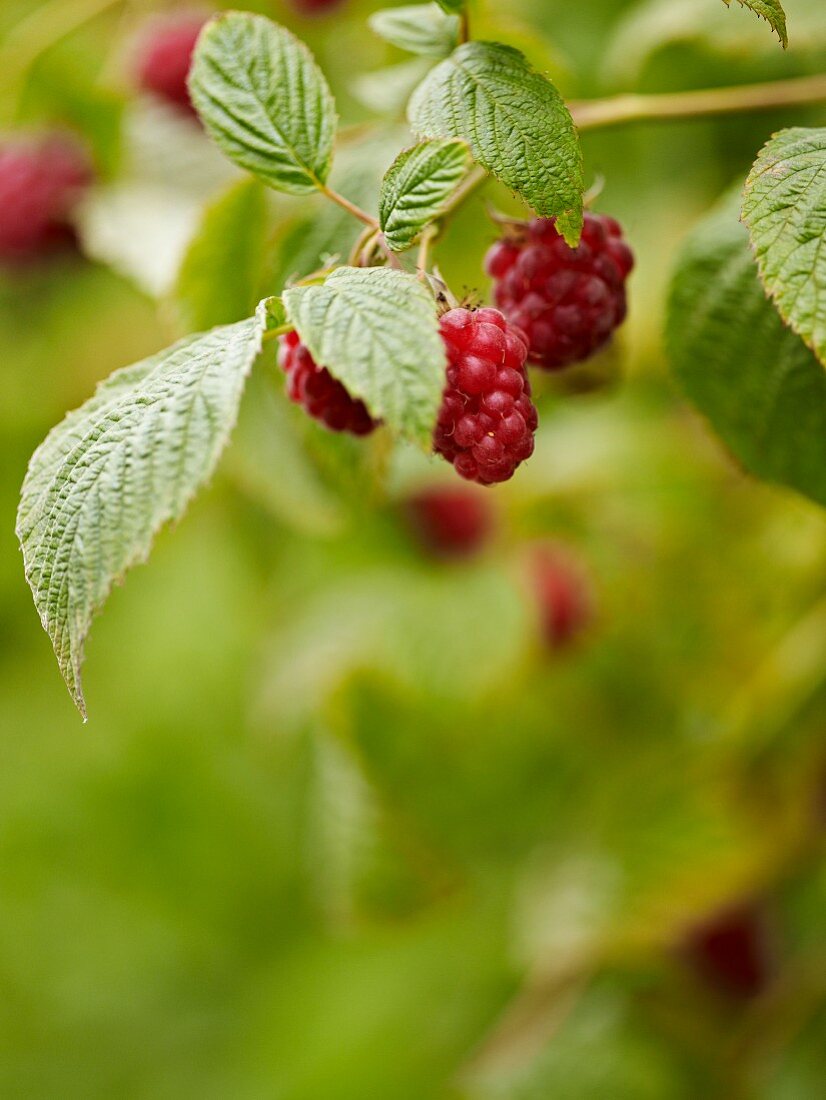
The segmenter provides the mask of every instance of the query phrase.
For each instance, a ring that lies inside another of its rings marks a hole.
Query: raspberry
[[[688,959],[707,984],[730,996],[745,999],[755,996],[763,990],[770,980],[771,962],[764,915],[755,904],[742,904],[716,916],[690,932],[685,945]]]
[[[451,462],[461,477],[487,485],[508,480],[519,464],[533,453],[537,414],[530,397],[530,389],[525,370],[527,340],[521,332],[508,324],[504,316],[496,309],[471,310],[458,308],[445,313],[439,327],[448,353],[447,382],[434,436],[434,450]]]
[[[306,346],[302,344],[296,331],[280,337],[279,361],[288,378],[287,392],[291,399],[302,406],[309,415],[323,423],[330,430],[349,433],[359,436],[369,434],[377,425],[362,402],[351,397],[343,385],[330,374],[326,368],[317,366]]]
[[[296,11],[302,14],[309,15],[324,13],[341,5],[344,0],[292,0],[292,5]]]
[[[0,261],[10,264],[24,262],[75,243],[76,239],[70,219],[73,208],[92,179],[91,165],[82,149],[67,137],[50,136],[36,140],[20,140],[0,146]]]
[[[491,532],[493,525],[493,518],[488,501],[480,492],[459,486],[455,487],[433,487],[422,491],[407,500],[407,510],[411,526],[425,547],[436,555],[446,557],[463,557],[471,555],[481,549]]]
[[[494,299],[510,321],[529,336],[529,360],[551,371],[585,359],[604,346],[627,313],[625,282],[634,265],[633,254],[623,239],[620,225],[613,218],[587,213],[581,243],[576,249],[570,248],[555,228],[555,219],[534,219],[519,236],[506,237],[493,245],[486,256],[486,272],[495,279]]]
[[[173,106],[194,115],[195,111],[190,99],[187,83],[194,48],[201,30],[207,19],[203,15],[185,14],[167,18],[155,23],[140,48],[136,66],[136,78],[138,86],[143,90],[152,93]]]
[[[592,617],[591,597],[587,581],[576,563],[568,553],[557,547],[541,546],[534,551],[532,566],[533,592],[539,614],[543,637],[550,649],[561,649],[572,643],[589,623]]]

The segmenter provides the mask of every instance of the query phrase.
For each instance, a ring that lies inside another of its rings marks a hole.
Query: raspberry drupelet
[[[330,374],[326,368],[318,366],[295,331],[280,337],[279,361],[287,376],[287,391],[290,398],[302,406],[309,415],[323,424],[332,431],[345,432],[358,436],[369,434],[377,427],[377,422],[373,420],[363,402],[350,396],[344,386]]]
[[[510,480],[518,465],[533,454],[537,413],[530,396],[530,388],[525,369],[527,342],[523,334],[508,323],[502,313],[495,309],[485,308],[474,311],[458,307],[444,314],[439,325],[448,355],[447,382],[434,436],[434,450],[451,462],[462,478],[487,485]]]
[[[552,371],[588,358],[606,344],[627,313],[625,282],[634,265],[633,253],[625,242],[618,222],[611,217],[586,213],[580,246],[572,250],[556,230],[555,219],[534,219],[521,232],[513,232],[492,246],[486,257],[486,271],[495,281],[494,299],[511,323],[522,329],[528,337],[530,362]]]
[[[154,23],[147,32],[141,43],[136,65],[136,82],[141,89],[151,93],[179,110],[195,115],[195,110],[191,102],[187,84],[194,49],[201,30],[206,22],[206,16],[202,14],[184,13],[161,19]]]

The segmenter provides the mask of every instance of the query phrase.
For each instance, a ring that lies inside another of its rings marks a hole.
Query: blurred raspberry
[[[554,546],[544,545],[534,549],[532,563],[533,594],[539,614],[544,641],[551,649],[561,649],[572,643],[592,621],[592,601],[590,588],[583,572],[567,550]]]
[[[768,983],[771,975],[771,962],[765,917],[756,905],[742,904],[726,911],[692,930],[686,941],[686,954],[698,973],[709,985],[730,996],[740,999],[748,999],[761,993]]]
[[[351,397],[343,385],[323,367],[318,367],[295,331],[280,337],[279,361],[288,378],[287,390],[291,399],[302,406],[310,416],[324,424],[330,430],[349,433],[359,436],[369,434],[377,425],[362,402]]]
[[[448,354],[447,382],[434,436],[434,450],[451,462],[461,477],[487,485],[508,480],[519,464],[533,453],[537,414],[530,397],[530,389],[525,370],[527,347],[525,337],[508,323],[497,309],[470,310],[457,307],[441,317],[440,329]]]
[[[529,339],[529,359],[539,366],[552,370],[586,359],[607,343],[627,313],[625,282],[634,265],[633,255],[623,239],[620,225],[613,218],[587,213],[580,246],[572,250],[557,231],[554,219],[534,219],[521,233],[507,235],[488,251],[485,270],[495,279],[494,298],[510,322],[523,330]]]
[[[152,93],[173,106],[194,115],[195,111],[190,99],[187,83],[193,53],[199,34],[208,18],[202,14],[189,13],[170,16],[153,23],[144,36],[139,49],[136,66],[136,78],[138,86],[143,90]]]
[[[299,14],[310,15],[323,14],[343,5],[344,0],[289,0],[292,6]]]
[[[34,140],[15,140],[0,146],[0,261],[9,264],[24,262],[75,244],[76,236],[70,220],[73,209],[93,178],[91,163],[82,148],[68,137],[54,135]]]
[[[434,554],[446,557],[462,557],[469,556],[481,549],[489,537],[493,527],[493,517],[489,502],[480,492],[458,486],[454,487],[432,487],[421,491],[407,501],[407,511],[412,528],[424,546]]]

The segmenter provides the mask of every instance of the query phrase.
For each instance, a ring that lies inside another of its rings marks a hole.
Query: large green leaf
[[[678,263],[669,302],[668,335],[673,368],[685,391],[743,465],[759,477],[789,486],[826,506],[826,374],[807,346],[784,325],[762,289],[744,228],[737,221],[736,203],[728,202],[705,220],[690,236]]]
[[[788,42],[785,13],[779,0],[736,0],[741,6],[750,10],[768,22],[770,26],[777,34],[782,44],[786,46]],[[731,5],[732,0],[722,0],[727,6]]]
[[[403,50],[428,57],[443,58],[450,54],[458,43],[459,19],[454,15],[448,15],[435,3],[428,3],[384,9],[374,13],[368,18],[368,25],[379,37]]]
[[[557,216],[560,230],[571,245],[577,244],[582,224],[583,173],[581,151],[570,114],[554,85],[534,69],[520,51],[497,43],[475,42],[464,44],[432,71],[410,98],[409,117],[413,129],[422,137],[460,138],[468,142],[476,159],[510,188],[518,193],[543,217]]]
[[[267,241],[267,215],[266,192],[259,181],[248,177],[233,185],[206,208],[200,225],[182,262],[174,292],[174,298],[184,331],[203,330],[216,325],[231,323],[249,315],[258,300]]]
[[[411,245],[422,231],[437,215],[467,171],[469,158],[466,143],[456,140],[435,140],[422,143],[402,152],[388,170],[384,178],[380,200],[379,219],[388,246],[395,251],[402,251]]]
[[[743,218],[749,229],[763,283],[785,319],[826,365],[826,164],[826,128],[815,129],[791,128],[780,132],[769,141],[760,153],[746,182],[742,211]]]
[[[41,620],[53,644],[61,672],[81,714],[86,717],[81,678],[84,642],[93,617],[127,569],[147,557],[154,535],[168,521],[180,518],[194,493],[212,473],[234,425],[245,379],[261,346],[265,312],[260,308],[256,317],[183,340],[165,351],[117,372],[101,384],[93,397],[54,428],[33,456],[23,485],[17,524],[26,573]]]
[[[317,363],[327,368],[356,397],[362,399],[373,416],[384,421],[397,433],[429,447],[445,381],[446,355],[438,330],[435,303],[417,277],[389,269],[341,267],[332,273],[324,284],[290,288],[282,295],[290,318]]]
[[[261,16],[231,11],[210,21],[198,41],[189,80],[192,99],[209,134],[233,162],[257,175],[274,189],[295,194],[306,194],[325,182],[330,169],[336,122],[335,104],[325,79],[307,48],[286,29]]]

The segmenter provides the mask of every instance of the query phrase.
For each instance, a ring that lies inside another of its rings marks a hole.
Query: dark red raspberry
[[[445,557],[463,557],[471,555],[482,548],[493,528],[493,517],[489,502],[479,490],[473,490],[469,487],[432,487],[421,491],[410,498],[406,503],[411,526],[423,545],[434,554]]]
[[[748,999],[763,991],[771,977],[772,961],[765,915],[757,905],[744,903],[718,915],[690,932],[685,945],[688,959],[704,981],[721,992],[735,998]]]
[[[291,0],[292,5],[295,10],[301,14],[310,15],[325,13],[333,9],[342,5],[343,0]]]
[[[555,219],[535,219],[521,231],[515,231],[491,247],[486,258],[486,270],[495,280],[494,300],[511,322],[528,335],[530,361],[551,371],[585,359],[604,346],[627,313],[625,282],[634,265],[632,252],[623,240],[620,226],[613,218],[587,213],[581,241],[576,249],[570,248],[556,229]]]
[[[0,261],[9,264],[24,262],[74,244],[76,239],[70,219],[73,209],[93,178],[90,162],[82,149],[68,137],[50,136],[36,140],[19,140],[0,146]]]
[[[187,83],[194,48],[206,18],[203,14],[190,13],[169,17],[155,22],[148,30],[139,49],[136,66],[136,78],[138,86],[145,91],[150,92],[177,108],[196,114],[190,99]]]
[[[318,420],[331,430],[350,433],[359,436],[369,434],[377,425],[362,402],[351,397],[343,385],[330,374],[326,368],[317,366],[307,348],[301,342],[297,332],[291,332],[280,338],[279,361],[288,378],[287,392],[292,400],[302,406],[310,416]]]
[[[457,307],[441,317],[440,329],[448,354],[447,382],[434,436],[434,450],[451,462],[461,477],[487,485],[508,480],[519,464],[533,453],[537,414],[530,397],[530,389],[525,370],[527,342],[523,334],[508,323],[502,313],[494,309],[469,310]]]
[[[545,545],[534,549],[532,564],[533,592],[539,614],[542,633],[546,644],[552,649],[561,649],[572,643],[592,620],[592,604],[590,588],[583,572],[568,552],[559,547]]]

